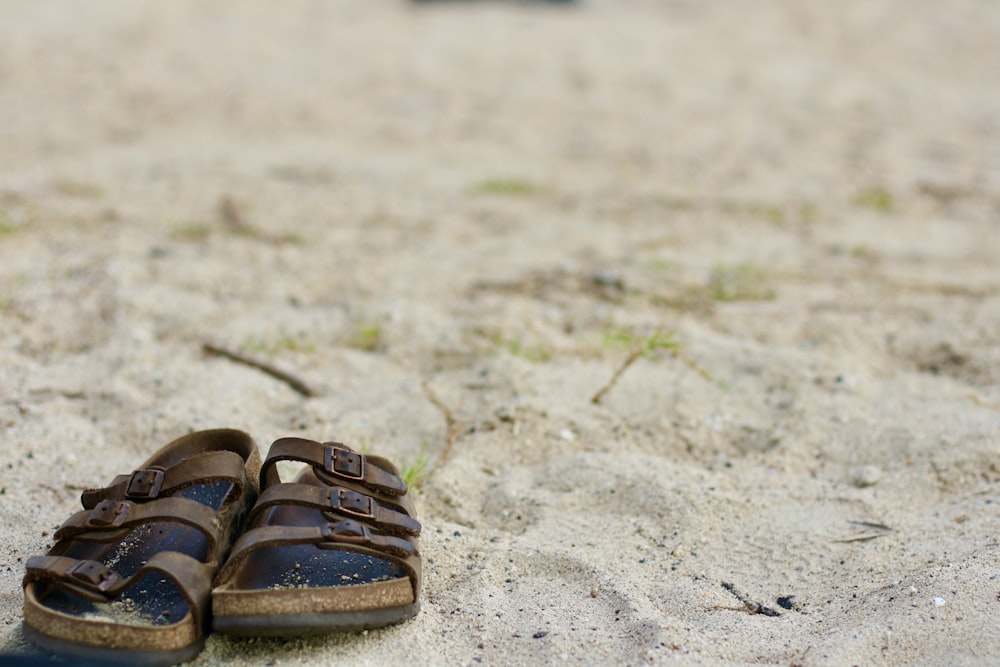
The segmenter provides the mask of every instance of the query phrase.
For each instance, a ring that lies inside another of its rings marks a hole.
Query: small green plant
[[[746,216],[766,221],[778,226],[783,226],[786,221],[786,210],[782,205],[759,202],[721,201],[720,208],[727,213],[734,215]]]
[[[293,245],[303,245],[307,242],[304,236],[296,232],[289,232],[275,236],[273,240],[278,243]]]
[[[498,179],[490,179],[477,184],[473,189],[474,193],[483,194],[509,196],[535,196],[548,193],[549,189],[526,180],[514,178],[502,178]]]
[[[889,214],[895,209],[895,203],[892,193],[884,187],[878,186],[862,189],[856,196],[853,203],[857,206],[870,209],[882,214]]]
[[[345,340],[345,344],[349,347],[367,352],[375,352],[382,348],[384,344],[384,335],[381,324],[376,321],[362,321],[357,323],[355,332]]]
[[[647,355],[657,349],[675,348],[680,345],[673,340],[672,334],[664,334],[660,332],[656,332],[650,336],[644,337],[637,333],[626,329],[613,329],[604,333],[602,346],[606,349],[627,349],[631,351],[639,350],[640,355]]]
[[[430,457],[426,442],[422,447],[421,451],[416,460],[409,464],[403,466],[402,474],[402,478],[407,485],[411,490],[420,487],[425,480],[430,476],[432,471],[428,470],[430,462]]]
[[[758,203],[760,204],[753,204],[748,206],[748,213],[752,216],[766,221],[778,226],[782,226],[786,223],[787,211],[782,205]]]
[[[680,196],[654,196],[651,200],[652,203],[662,208],[672,212],[682,212],[699,210],[704,207],[705,202],[693,198]]]
[[[58,193],[69,197],[85,199],[98,199],[104,196],[104,190],[99,186],[89,183],[67,179],[56,180],[53,186]]]
[[[546,362],[551,360],[551,352],[546,348],[539,346],[529,346],[519,339],[509,339],[506,344],[508,352],[513,355],[521,357],[532,362]]]
[[[272,356],[278,355],[284,352],[299,353],[311,353],[316,351],[316,341],[299,336],[288,334],[282,334],[272,339],[253,336],[247,339],[243,347],[248,351],[262,353]]]
[[[798,204],[797,211],[798,221],[804,225],[812,225],[816,223],[818,218],[818,211],[816,205],[809,202]]]
[[[206,224],[192,221],[180,224],[169,231],[169,235],[172,240],[186,242],[203,242],[211,235],[211,228]]]
[[[669,273],[677,271],[680,265],[675,261],[662,258],[654,258],[649,263],[649,268],[650,270],[662,273]]]
[[[542,363],[550,361],[552,357],[552,353],[550,349],[541,345],[530,345],[526,343],[520,338],[514,338],[505,336],[502,332],[498,332],[494,339],[494,344],[497,348],[514,356],[519,357],[533,363]]]
[[[868,245],[864,244],[857,244],[851,248],[850,254],[853,258],[858,259],[872,261],[878,259],[878,253]]]
[[[751,264],[744,263],[734,266],[727,266],[721,265],[714,268],[709,279],[709,291],[711,299],[721,302],[772,300],[775,296],[775,290],[771,287],[769,277],[764,270]]]
[[[26,222],[18,222],[6,212],[4,210],[0,210],[0,237],[14,234],[23,230],[27,227]]]
[[[674,338],[672,333],[656,332],[641,342],[641,355],[647,358],[651,358],[659,350],[676,350],[680,348],[680,344]]]

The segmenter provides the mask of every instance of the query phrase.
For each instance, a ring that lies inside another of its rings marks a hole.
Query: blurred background
[[[348,442],[421,472],[417,501],[428,532],[426,604],[418,622],[368,637],[294,645],[329,662],[361,650],[374,662],[541,664],[568,658],[586,664],[635,663],[688,655],[695,661],[852,664],[940,662],[982,651],[995,636],[995,592],[979,584],[996,573],[996,440],[1000,403],[1000,5],[986,0],[845,0],[834,4],[799,0],[590,0],[555,2],[353,0],[60,2],[0,1],[0,499],[11,554],[0,593],[6,645],[20,647],[20,561],[44,549],[44,528],[60,524],[83,489],[127,471],[161,444],[188,430],[224,426],[249,430],[263,447],[289,433]],[[292,649],[276,644],[243,645],[211,638],[202,661],[272,663]],[[720,582],[733,582],[758,602],[797,599],[778,621],[741,613]],[[205,345],[242,354],[298,376],[309,392],[231,358],[205,353]]]
[[[592,0],[577,3],[480,1],[224,3],[93,2],[87,6],[7,0],[0,3],[0,275],[6,424],[45,431],[56,424],[24,418],[58,403],[88,438],[119,440],[91,423],[109,413],[134,437],[223,424],[250,429],[265,441],[293,427],[323,437],[389,442],[410,459],[440,456],[442,417],[425,391],[466,413],[467,422],[495,420],[499,403],[522,401],[526,378],[566,408],[598,391],[621,358],[655,335],[683,346],[691,372],[678,378],[649,369],[656,391],[610,392],[614,409],[650,427],[651,440],[707,460],[771,444],[795,401],[767,409],[755,399],[715,416],[712,404],[728,401],[706,377],[731,386],[762,381],[734,360],[747,354],[826,353],[834,371],[772,381],[786,394],[909,370],[943,373],[979,391],[1000,379],[996,348],[997,222],[1000,205],[1000,12],[984,2],[851,1],[829,6],[795,0],[703,3],[684,0]],[[319,396],[308,401],[261,372],[202,354],[206,342],[300,371]],[[675,426],[684,396],[700,397],[696,431],[715,445],[680,446]],[[783,378],[785,362],[761,362]]]

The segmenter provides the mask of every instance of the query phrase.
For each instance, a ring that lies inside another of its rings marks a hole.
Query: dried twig
[[[648,356],[657,349],[665,349],[676,350],[678,343],[672,339],[669,335],[665,336],[657,332],[644,341],[642,345],[633,350],[616,370],[610,379],[591,399],[591,403],[598,404],[601,400],[616,384],[625,371],[640,358]]]
[[[781,613],[773,609],[755,602],[738,591],[733,583],[721,582],[721,586],[739,600],[745,606],[739,611],[745,611],[750,614],[759,614],[771,617],[776,617],[781,616]]]
[[[234,234],[246,236],[257,236],[258,232],[248,223],[247,223],[237,202],[231,196],[225,196],[220,199],[218,206],[219,215],[226,230]]]
[[[877,531],[842,539],[832,540],[837,543],[850,543],[867,541],[879,538],[888,533],[892,532],[892,528],[884,524],[862,521],[848,520],[849,524],[872,530]]]
[[[849,524],[883,531],[892,532],[892,528],[884,524],[864,521],[859,521],[849,520],[848,522]]]
[[[445,464],[449,457],[454,444],[457,439],[461,429],[461,426],[451,410],[430,388],[428,383],[425,380],[422,384],[423,392],[430,402],[441,411],[445,419],[447,432],[446,441],[441,453],[438,464],[439,467]]]
[[[708,371],[701,366],[694,360],[684,354],[678,349],[669,350],[673,357],[678,359],[686,365],[708,383],[716,385],[724,389],[726,388],[725,383],[717,379]]]
[[[613,388],[625,371],[641,357],[646,353],[646,349],[642,348],[633,351],[629,355],[614,373],[610,379],[591,399],[591,403],[598,404],[604,396]]]
[[[224,196],[219,200],[218,212],[222,225],[227,232],[234,235],[263,241],[276,244],[294,241],[299,237],[293,234],[270,234],[260,230],[248,222],[239,203],[230,196]]]
[[[832,542],[839,543],[851,543],[868,541],[873,540],[879,538],[883,536],[883,534],[867,534],[859,536],[850,538],[834,540]]]
[[[202,347],[206,353],[226,358],[231,360],[257,369],[285,383],[291,388],[305,397],[317,396],[316,392],[300,378],[271,364],[235,351],[209,343],[204,343]]]

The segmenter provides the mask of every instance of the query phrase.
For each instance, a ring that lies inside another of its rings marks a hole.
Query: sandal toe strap
[[[365,524],[350,520],[342,520],[321,526],[265,526],[249,530],[238,539],[218,576],[217,581],[226,581],[243,564],[251,553],[264,548],[312,544],[324,549],[347,549],[387,559],[400,565],[408,571],[417,587],[420,571],[420,555],[411,540],[373,531]]]
[[[210,595],[213,567],[179,552],[161,552],[154,555],[130,577],[124,578],[112,569],[96,560],[80,560],[63,556],[33,556],[27,560],[23,586],[38,582],[53,583],[93,602],[106,603],[115,599],[144,576],[153,572],[161,574],[172,580],[187,602],[191,613],[200,628]]]
[[[387,553],[399,557],[406,558],[414,555],[416,551],[413,544],[404,538],[381,534],[374,532],[364,523],[352,520],[340,520],[318,528],[324,540],[318,544],[321,548],[336,549],[343,545],[355,545]]]
[[[58,582],[88,600],[99,602],[106,602],[117,596],[124,580],[119,574],[98,561],[92,560],[82,560],[61,556],[32,556],[26,563],[26,574],[23,581],[24,585],[38,581]]]

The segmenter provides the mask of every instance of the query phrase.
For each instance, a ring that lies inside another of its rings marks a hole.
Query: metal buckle
[[[369,529],[366,525],[360,523],[352,520],[343,520],[335,523],[329,523],[322,527],[322,535],[329,546],[326,548],[334,548],[337,543],[367,544],[371,542],[372,535]]]
[[[322,527],[322,535],[325,541],[317,544],[318,548],[329,549],[339,549],[345,544],[353,544],[406,558],[414,554],[414,546],[407,540],[396,538],[379,533],[372,533],[367,525],[351,520],[342,520],[335,523],[329,523]]]
[[[79,561],[67,570],[66,574],[82,582],[89,588],[94,588],[101,592],[106,592],[117,584],[122,579],[119,575],[99,562],[91,560]]]
[[[109,499],[105,499],[96,505],[91,511],[91,513],[86,522],[86,527],[118,527],[122,525],[125,518],[131,510],[133,504],[126,502],[120,502]]]
[[[361,493],[340,487],[332,487],[329,492],[330,508],[336,512],[360,518],[374,520],[377,506],[373,498]]]
[[[351,480],[363,480],[365,471],[365,460],[363,455],[337,445],[328,445],[324,453],[324,468],[328,473]]]
[[[126,490],[126,497],[132,499],[152,499],[156,498],[164,482],[164,471],[151,468],[149,469],[140,469],[133,472]]]

